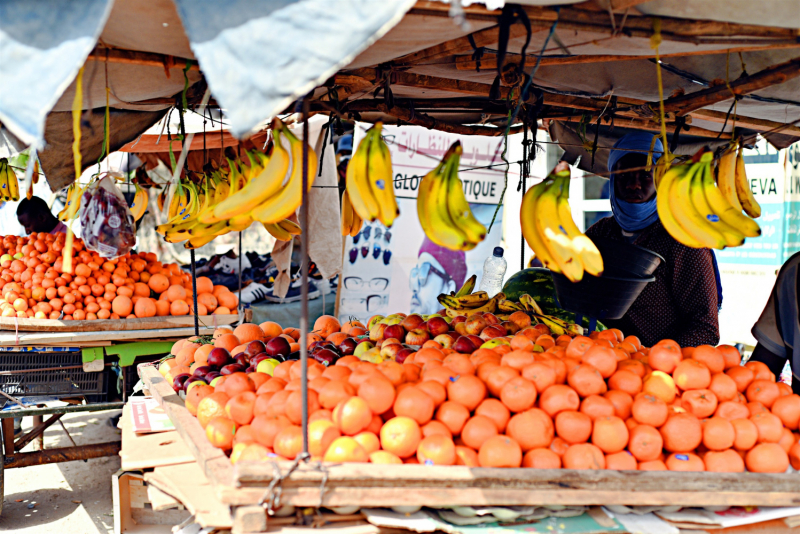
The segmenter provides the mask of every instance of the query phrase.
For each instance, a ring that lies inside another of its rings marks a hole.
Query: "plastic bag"
[[[82,227],[82,238],[87,248],[105,258],[113,259],[126,254],[135,246],[136,242],[134,221],[124,197],[112,178],[106,176],[96,182],[89,185],[83,193],[81,205],[80,219]]]

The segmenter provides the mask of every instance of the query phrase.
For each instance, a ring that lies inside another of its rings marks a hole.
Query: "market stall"
[[[653,169],[661,183],[684,185],[658,214],[676,240],[693,248],[739,246],[759,235],[757,207],[742,191],[724,192],[724,181],[747,183],[732,161],[758,135],[783,148],[796,141],[800,130],[793,115],[799,72],[796,12],[779,16],[735,1],[725,9],[646,2],[590,2],[550,6],[508,4],[501,10],[427,2],[335,3],[306,1],[275,8],[259,2],[242,2],[243,11],[219,15],[211,2],[160,1],[145,13],[133,2],[86,1],[77,36],[53,33],[48,44],[22,58],[61,63],[52,83],[32,97],[15,91],[0,107],[5,136],[18,145],[35,144],[47,179],[55,190],[72,183],[85,161],[131,142],[169,108],[204,113],[209,102],[225,110],[233,135],[243,137],[266,128],[263,121],[280,114],[298,123],[294,129],[276,118],[269,125],[273,150],[196,177],[183,172],[192,136],[178,133],[185,142],[173,167],[161,233],[193,250],[224,232],[240,231],[257,220],[290,243],[294,232],[302,235],[303,258],[312,257],[327,279],[341,266],[338,224],[312,210],[312,196],[339,221],[334,182],[315,181],[318,172],[331,172],[326,133],[339,120],[355,119],[377,124],[364,137],[350,165],[340,231],[353,236],[367,219],[391,226],[397,214],[380,124],[413,124],[457,134],[505,137],[522,131],[527,143],[522,161],[522,233],[539,258],[555,274],[555,292],[568,317],[543,308],[555,296],[526,289],[512,299],[465,289],[439,295],[444,311],[394,329],[410,317],[398,314],[363,324],[311,324],[308,307],[308,265],[303,266],[300,322],[296,325],[246,325],[241,337],[221,331],[173,345],[177,357],[158,366],[139,367],[145,387],[161,403],[238,532],[264,532],[280,507],[505,506],[792,506],[800,488],[789,465],[798,466],[797,397],[775,382],[775,375],[721,347],[688,353],[672,340],[659,340],[648,347],[614,329],[597,332],[595,320],[625,313],[602,302],[568,304],[569,289],[579,302],[578,281],[600,280],[607,257],[573,225],[568,207],[555,212],[568,176],[559,168],[529,191],[526,163],[536,155],[537,130],[545,129],[577,167],[604,177],[612,143],[633,129],[658,132],[666,157]],[[474,221],[458,179],[461,144],[436,149],[437,162],[427,165],[417,212],[426,237],[443,248],[466,251],[484,239],[486,228]],[[255,399],[267,394],[263,414],[286,419],[287,444],[252,438]],[[314,382],[336,367],[347,378],[366,368],[359,381],[342,380],[339,402],[311,407],[327,383]],[[72,152],[83,110],[100,109],[98,93],[105,94],[105,116]],[[475,410],[488,401],[525,428],[517,434]],[[650,397],[663,417],[628,414],[636,401]],[[323,448],[312,430],[313,416],[332,422],[314,426],[336,434]],[[731,420],[745,420],[752,442],[734,444],[739,436]],[[354,437],[363,433],[382,454],[377,462]],[[19,51],[25,39],[2,32],[0,44]],[[701,197],[689,196],[692,177],[707,176]],[[633,455],[630,435],[648,433],[642,450]],[[309,131],[313,113],[330,119],[315,134]],[[711,232],[705,219],[730,225],[735,231]],[[207,399],[215,419],[192,415]],[[708,197],[703,215],[683,210]],[[197,277],[192,276],[193,312],[198,312]],[[460,380],[483,392],[454,392]],[[499,375],[480,376],[479,366],[489,363]],[[266,358],[249,353],[254,342],[262,343]],[[264,57],[263,50],[273,47],[280,64]],[[548,377],[524,371],[537,362]],[[567,412],[575,416],[560,428],[557,416]],[[726,208],[736,197],[742,206],[734,215]],[[421,431],[435,421],[447,432]],[[712,425],[725,436],[705,439]],[[208,360],[217,348],[224,350],[214,366]],[[264,181],[265,169],[285,165]],[[453,419],[439,413],[449,402]],[[30,14],[18,5],[9,15]],[[475,419],[473,436],[462,432]],[[583,413],[586,401],[598,411]],[[585,332],[581,316],[592,318]]]

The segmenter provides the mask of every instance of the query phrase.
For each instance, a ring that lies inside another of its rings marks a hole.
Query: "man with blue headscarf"
[[[616,142],[609,156],[608,169],[611,174],[609,191],[613,217],[601,219],[585,232],[590,237],[602,237],[634,244],[660,254],[665,260],[654,273],[656,281],[647,285],[622,319],[605,323],[621,330],[627,335],[636,335],[645,346],[650,346],[663,339],[672,339],[684,347],[692,347],[704,344],[716,345],[719,340],[718,312],[722,293],[715,259],[712,250],[690,248],[676,241],[663,227],[658,217],[656,202],[656,193],[652,170],[647,170],[647,158],[654,136],[644,132],[635,132],[624,136]],[[663,145],[657,138],[653,146],[653,161],[657,161],[663,154]]]

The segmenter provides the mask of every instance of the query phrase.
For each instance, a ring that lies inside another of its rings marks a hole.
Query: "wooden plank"
[[[183,401],[160,374],[154,366],[139,366],[139,373],[151,395],[162,405],[181,436],[199,464],[206,476],[212,483],[217,491],[222,487],[231,485],[233,480],[233,466],[223,451],[212,446],[205,436],[205,432],[195,417],[191,415],[185,407]]]
[[[65,321],[53,319],[19,319],[4,317],[0,318],[0,330],[47,332],[85,332],[145,330],[183,328],[194,325],[194,316],[165,316],[161,317],[109,320],[97,320]],[[226,325],[235,323],[239,319],[238,315],[221,315],[203,316],[200,320],[203,324]]]
[[[624,117],[617,117],[614,122],[615,126],[620,127],[643,130],[647,131],[660,132],[660,127],[657,122],[640,119],[632,119]],[[721,135],[715,131],[687,125],[687,129],[682,130],[682,134],[700,137],[709,138],[730,139],[732,134],[723,132]],[[554,118],[550,120],[557,120],[565,122],[580,122],[581,116],[570,117]],[[671,133],[674,128],[674,123],[667,122],[667,130]]]
[[[20,332],[17,336],[13,333],[0,333],[0,346],[8,347],[21,346],[40,346],[40,343],[47,343],[58,347],[63,343],[78,343],[84,346],[94,346],[93,341],[124,341],[145,340],[165,338],[182,338],[194,335],[194,327],[188,327],[165,329],[92,332]],[[207,335],[212,334],[215,328],[211,326],[200,326],[200,335]]]
[[[232,524],[230,508],[226,505],[222,504],[215,494],[212,485],[196,461],[186,464],[165,466],[155,468],[153,472],[145,474],[145,481],[161,489],[181,502],[195,517],[197,522],[204,528],[230,528]]]
[[[685,95],[670,98],[664,101],[664,112],[674,112],[679,115],[683,115],[706,106],[733,98],[734,94],[739,95],[745,95],[767,87],[783,83],[800,75],[800,57],[775,65],[752,75],[739,78],[728,85],[720,85]],[[657,107],[658,102],[651,104]]]
[[[120,453],[122,470],[129,470],[148,469],[160,466],[187,463],[195,463],[195,459],[185,442],[175,430],[150,434],[137,435],[133,430],[131,419],[131,411],[130,404],[125,404],[120,421],[122,439],[122,447]]]
[[[790,135],[800,135],[800,127],[796,126],[785,126],[781,123],[773,121],[737,115],[735,121],[737,126],[763,132],[769,131],[777,128],[781,128],[780,133]],[[725,122],[727,113],[712,110],[700,109],[692,111],[692,116],[704,120],[721,124]],[[733,117],[727,117],[728,124],[733,124]]]

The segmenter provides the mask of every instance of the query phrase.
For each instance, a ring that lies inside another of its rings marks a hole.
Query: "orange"
[[[352,437],[364,448],[368,455],[369,454],[380,449],[380,441],[378,437],[375,433],[368,431],[364,431]]]
[[[514,439],[521,447],[526,452],[531,449],[548,447],[552,441],[555,433],[553,422],[549,415],[544,411],[533,407],[532,409],[515,415],[509,420],[506,430],[506,434]]]
[[[431,420],[433,416],[435,406],[434,401],[430,396],[417,386],[411,386],[404,389],[397,394],[393,407],[394,413],[398,416],[406,416],[412,418],[419,424],[424,424]]]
[[[710,385],[711,379],[711,375],[710,371],[706,365],[694,359],[688,359],[680,362],[676,367],[672,374],[676,384],[681,390],[704,389]]]
[[[705,471],[705,465],[702,459],[698,456],[692,453],[673,453],[666,459],[665,464],[670,471],[690,471],[694,472],[701,471]]]
[[[570,444],[587,442],[592,433],[593,423],[591,418],[586,414],[576,411],[562,411],[555,417],[555,428],[556,434]]]
[[[273,448],[276,454],[288,459],[293,459],[302,452],[303,448],[302,428],[296,425],[291,425],[282,429],[275,435],[273,443]]]
[[[185,301],[181,300],[175,300],[170,303],[170,314],[174,316],[179,316],[188,315],[190,311],[189,305]],[[198,307],[198,315],[202,309]]]
[[[522,368],[521,375],[522,377],[533,382],[536,388],[537,392],[541,392],[556,383],[556,373],[554,369],[546,364],[541,362],[535,362]]]
[[[646,424],[655,427],[659,427],[666,422],[669,412],[668,407],[664,401],[659,398],[652,395],[641,395],[634,400],[631,409],[632,416],[639,424]]]
[[[455,465],[457,456],[455,445],[449,436],[437,435],[432,435],[422,439],[419,444],[417,450],[417,458],[420,464],[429,465]]]
[[[382,450],[379,450],[374,452],[369,455],[369,462],[377,464],[403,464],[403,461],[396,455],[390,452]]]
[[[448,428],[448,427],[439,421],[433,420],[421,427],[422,435],[424,438],[430,435],[439,434],[451,437],[454,435]]]
[[[595,344],[593,340],[584,336],[576,336],[566,348],[566,356],[580,359],[586,351],[587,352]]]
[[[386,421],[381,429],[380,434],[381,446],[383,450],[390,452],[401,458],[407,458],[415,454],[422,437],[421,430],[417,421],[409,417],[405,417],[399,416]]]
[[[484,416],[476,415],[468,420],[464,425],[461,434],[461,438],[466,445],[474,449],[478,450],[487,439],[498,434],[497,426],[492,420]]]
[[[147,284],[155,293],[159,294],[165,291],[169,288],[169,281],[167,277],[160,273],[156,273],[151,276]]]
[[[214,393],[214,388],[208,385],[202,385],[194,386],[186,393],[185,406],[191,415],[197,416],[198,405],[202,399]]]
[[[254,439],[263,445],[269,447],[273,447],[275,436],[282,430],[287,427],[292,426],[291,422],[283,415],[270,416],[262,414],[257,416],[251,421],[250,428]]]
[[[715,413],[718,403],[716,395],[709,389],[697,389],[684,392],[681,398],[681,406],[687,411],[702,419],[710,416]]]
[[[692,355],[692,358],[706,365],[712,374],[724,372],[725,367],[725,362],[723,353],[716,348],[710,345],[701,345],[696,347]]]
[[[760,443],[751,449],[745,456],[745,461],[748,471],[760,473],[784,473],[789,466],[789,457],[783,448],[776,443]]]
[[[652,426],[644,424],[640,424],[630,430],[629,435],[628,449],[638,462],[649,461],[658,459],[661,454],[663,446],[663,438],[657,429]]]
[[[498,432],[503,432],[506,428],[508,422],[510,418],[510,413],[508,409],[503,403],[496,399],[489,398],[482,401],[475,411],[475,415],[482,415],[487,417],[493,421],[497,427]]]
[[[792,466],[795,470],[800,470],[800,443],[794,443],[791,447],[788,453],[789,458]]]
[[[246,345],[252,341],[263,340],[265,336],[262,329],[257,325],[249,323],[244,323],[233,329],[233,334],[239,339],[240,343]]]
[[[800,422],[800,396],[791,393],[790,395],[782,396],[775,400],[771,408],[771,412],[780,418],[784,426],[790,430],[797,430]]]
[[[633,402],[633,397],[627,393],[612,389],[604,394],[603,397],[610,401],[614,409],[614,415],[624,420],[630,418],[631,414],[631,409]]]
[[[769,442],[776,443],[781,439],[783,426],[781,420],[776,416],[768,412],[762,412],[751,416],[750,419],[756,426],[758,431],[758,442]]]
[[[581,357],[582,362],[589,364],[598,370],[603,378],[608,378],[613,375],[617,368],[617,359],[614,352],[611,348],[596,345],[588,349]]]
[[[592,432],[592,442],[604,452],[609,454],[621,451],[626,447],[629,439],[629,431],[623,420],[615,416],[608,416],[595,419]]]
[[[728,345],[720,345],[716,349],[722,354],[724,361],[726,370],[732,368],[736,367],[741,365],[741,356],[739,352],[735,347]]]
[[[240,345],[240,342],[237,337],[232,334],[224,334],[214,340],[214,346],[220,348],[224,348],[229,351],[232,351],[236,347]]]
[[[683,358],[679,345],[673,341],[669,340],[663,340],[651,348],[648,358],[648,363],[653,370],[662,371],[668,374],[672,373]]]
[[[249,425],[253,418],[254,404],[256,400],[256,396],[254,392],[250,391],[243,391],[232,396],[226,404],[225,409],[226,416],[239,425]]]
[[[607,392],[607,386],[601,374],[596,368],[589,364],[581,363],[568,372],[567,382],[580,396],[585,397],[592,395],[599,395]]]
[[[134,313],[137,317],[141,318],[152,317],[156,316],[157,312],[156,302],[152,299],[144,297],[138,300],[134,306]],[[112,304],[112,310],[113,308],[113,302]],[[124,298],[122,297],[116,297],[119,298]]]
[[[715,415],[726,418],[730,420],[742,418],[749,418],[751,415],[746,405],[733,401],[726,401],[719,404],[717,409]]]
[[[579,411],[587,415],[593,420],[601,417],[615,415],[614,405],[607,398],[597,395],[590,395],[583,400]]]
[[[217,417],[225,416],[225,407],[230,397],[226,394],[222,392],[215,392],[201,399],[197,406],[197,418],[202,428],[206,428],[207,424],[212,418]]]
[[[768,366],[762,362],[751,360],[745,364],[745,367],[753,371],[755,379],[768,380],[775,383],[775,376],[770,370]]]
[[[460,434],[465,424],[470,417],[470,410],[458,402],[448,401],[442,404],[438,409],[436,413],[436,420],[444,424],[445,426],[452,435],[456,435]],[[498,427],[497,423],[493,418],[488,418]],[[498,428],[498,432],[503,429]]]
[[[642,381],[641,377],[632,371],[626,369],[622,369],[616,371],[608,380],[608,385],[609,389],[622,391],[632,396],[636,395],[642,388]]]
[[[737,450],[743,451],[751,449],[758,441],[758,428],[753,421],[748,418],[740,418],[731,420],[731,423],[734,427],[735,435],[733,447]]]
[[[126,296],[119,295],[113,299],[112,304],[112,311],[122,317],[126,317],[133,312],[133,306],[132,302],[130,298]]]
[[[500,401],[512,412],[517,413],[527,410],[533,406],[537,396],[536,388],[533,382],[521,377],[516,377],[505,383],[501,389],[500,394]]]
[[[456,377],[448,382],[447,387],[447,395],[449,400],[457,402],[465,407],[470,411],[475,410],[479,404],[483,401],[486,396],[486,386],[482,380],[473,375],[462,375]],[[534,401],[535,399],[535,390],[534,392]]]
[[[734,380],[737,386],[737,392],[744,393],[749,385],[755,378],[755,373],[750,368],[742,366],[737,366],[726,370],[725,374]]]
[[[744,472],[745,468],[744,462],[741,456],[732,449],[728,449],[723,451],[710,451],[705,454],[703,458],[705,466],[705,470],[711,472],[727,472],[731,473],[738,472]]]
[[[456,465],[464,465],[468,467],[479,467],[480,465],[477,451],[465,446],[456,445]]]
[[[335,439],[328,448],[323,457],[323,461],[336,463],[355,462],[369,462],[369,456],[362,446],[353,438],[348,436],[344,436]]]
[[[503,366],[499,366],[491,370],[484,380],[489,391],[493,396],[498,397],[503,386],[507,382],[513,378],[520,376],[519,372],[510,367]]]
[[[234,436],[236,432],[236,423],[226,417],[216,416],[209,421],[205,428],[206,436],[209,442],[215,447],[225,450],[232,449]]]
[[[496,435],[486,440],[480,448],[478,455],[479,463],[481,467],[520,467],[522,463],[522,450],[519,444],[512,437]]]
[[[501,365],[509,367],[518,371],[520,371],[529,365],[534,363],[534,356],[532,352],[520,350],[515,350],[502,356]]]
[[[766,408],[770,408],[780,395],[780,391],[774,380],[756,379],[748,386],[745,393],[747,400],[751,402],[756,401],[761,402]]]
[[[686,413],[678,413],[669,417],[664,425],[659,429],[662,435],[664,442],[664,449],[671,452],[691,452],[701,443],[703,435],[702,426],[698,418],[692,414]]]
[[[719,402],[724,402],[736,399],[738,390],[736,382],[729,376],[723,373],[718,373],[713,375],[708,389],[714,392]]]
[[[551,417],[564,410],[578,410],[580,406],[580,399],[576,391],[572,388],[568,386],[560,384],[551,386],[541,393],[539,400],[539,407]]]
[[[545,469],[557,469],[561,467],[561,457],[549,449],[545,448],[536,448],[525,453],[522,460],[522,467]]]
[[[794,434],[789,430],[787,428],[783,428],[781,438],[778,443],[782,446],[787,453],[788,453],[793,445],[798,441]]]
[[[356,396],[340,402],[333,411],[333,421],[343,434],[352,436],[359,433],[367,428],[372,420],[372,412],[366,401]]]
[[[329,410],[335,408],[337,404],[347,399],[356,395],[356,389],[350,384],[343,380],[331,380],[320,389],[319,394],[319,401],[322,407]]]
[[[720,417],[713,417],[703,422],[703,444],[708,449],[712,451],[720,451],[728,449],[734,446],[736,436],[736,432],[733,424],[727,419]]]
[[[366,379],[358,388],[358,396],[365,400],[367,404],[374,414],[378,415],[384,413],[392,407],[395,399],[395,389],[391,382],[381,375],[377,374]]]
[[[327,420],[317,420],[309,423],[308,428],[308,449],[310,454],[315,457],[322,457],[334,440],[341,436],[340,432],[332,422]]]
[[[291,391],[285,402],[285,414],[293,424],[300,424],[302,421],[302,390]],[[307,393],[307,409],[309,414],[321,408],[318,399],[318,393],[310,388]]]
[[[563,467],[569,469],[579,469],[583,470],[590,469],[606,469],[605,457],[602,451],[595,445],[587,443],[573,444],[569,447],[562,457]]]
[[[643,462],[639,463],[638,470],[643,471],[666,471],[667,469],[666,465],[662,460],[658,459],[658,460]]]

